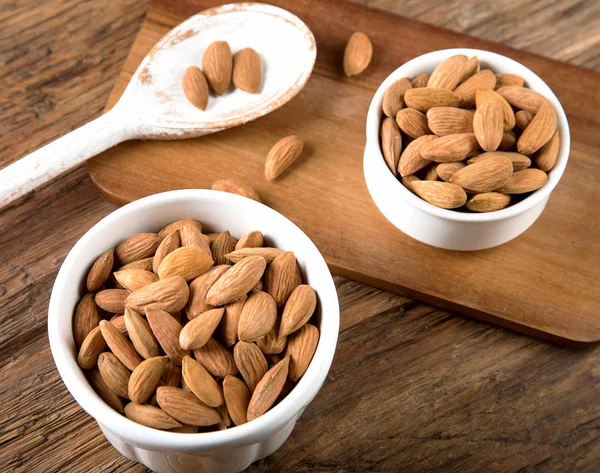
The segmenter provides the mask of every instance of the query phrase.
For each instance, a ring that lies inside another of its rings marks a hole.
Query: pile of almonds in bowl
[[[547,174],[555,165],[559,150],[559,137],[556,113],[550,101],[540,94],[527,88],[524,79],[514,74],[504,74],[481,68],[478,58],[456,54],[438,65],[430,75],[422,74],[411,79],[403,78],[392,84],[385,93],[382,105],[383,119],[380,131],[382,153],[389,169],[407,188],[427,202],[442,208],[479,212],[488,212],[503,209],[542,187],[547,182]]]
[[[317,303],[316,291],[304,283],[294,253],[264,246],[262,232],[254,230],[237,240],[226,231],[218,234],[203,234],[201,223],[195,220],[181,220],[168,225],[158,233],[142,233],[131,236],[97,258],[88,273],[85,293],[75,310],[73,333],[78,352],[78,363],[101,398],[114,409],[134,421],[149,427],[176,432],[191,433],[221,430],[248,422],[264,414],[290,392],[309,366],[319,341],[319,330],[311,322]]]

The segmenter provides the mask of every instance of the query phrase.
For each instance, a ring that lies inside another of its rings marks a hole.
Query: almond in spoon
[[[262,67],[260,57],[254,49],[250,48],[244,48],[236,53],[233,59],[233,81],[235,86],[240,89],[250,93],[257,93],[259,92],[262,80]]]
[[[232,76],[233,62],[231,50],[227,42],[223,41],[216,41],[209,46],[204,53],[202,60],[202,68],[211,90],[217,95],[221,95],[227,91],[231,82]]]
[[[207,107],[209,95],[209,90],[208,83],[204,74],[198,67],[190,66],[185,71],[182,82],[182,87],[185,95],[189,102],[197,108],[204,111]]]

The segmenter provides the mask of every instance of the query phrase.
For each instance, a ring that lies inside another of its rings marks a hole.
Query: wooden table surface
[[[545,472],[596,471],[600,468],[600,346],[574,351],[441,311],[405,298],[336,277],[342,312],[340,340],[328,381],[298,423],[291,437],[278,452],[248,469],[255,472],[312,471],[352,472],[443,471]],[[120,456],[104,438],[94,421],[78,407],[63,385],[52,361],[46,333],[47,304],[54,278],[66,254],[81,235],[115,207],[99,198],[83,166],[0,213],[0,472],[144,472],[149,470]],[[150,1],[0,0],[0,168],[99,115],[146,12]],[[600,5],[595,0],[531,1],[525,6],[517,0],[494,2],[429,0],[361,0],[370,5],[586,67],[600,68]]]

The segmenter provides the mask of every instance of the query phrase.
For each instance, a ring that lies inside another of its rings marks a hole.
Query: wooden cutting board
[[[150,194],[180,188],[209,188],[217,179],[234,178],[252,185],[261,195],[265,203],[296,222],[318,246],[334,273],[523,332],[561,342],[592,342],[600,339],[600,91],[600,74],[379,11],[336,0],[279,0],[270,2],[296,13],[312,30],[317,40],[318,55],[314,73],[304,90],[286,106],[247,125],[197,139],[178,141],[138,141],[125,143],[88,162],[89,173],[103,196],[119,205]],[[540,75],[555,92],[568,114],[572,136],[571,157],[565,173],[540,219],[519,238],[498,248],[470,253],[434,249],[405,236],[382,216],[368,194],[362,171],[362,157],[365,140],[364,120],[373,93],[388,74],[408,60],[426,52],[451,47],[470,47],[494,51],[516,59]],[[106,107],[114,105],[144,55],[170,29],[189,16],[220,3],[210,0],[154,1]],[[267,183],[263,176],[264,158],[273,143],[292,132],[305,140],[303,156],[277,182]],[[375,46],[373,60],[366,72],[351,80],[343,76],[342,59],[345,43],[354,30],[366,31]]]

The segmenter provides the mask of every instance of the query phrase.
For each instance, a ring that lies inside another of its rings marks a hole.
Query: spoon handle
[[[135,137],[135,127],[130,125],[118,114],[112,110],[103,115],[11,164],[0,171],[0,208],[7,206],[15,200],[60,175],[76,167],[88,159],[121,142]]]

